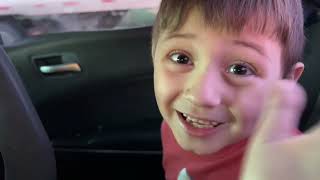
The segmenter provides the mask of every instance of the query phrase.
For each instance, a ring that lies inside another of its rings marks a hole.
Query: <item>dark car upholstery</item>
[[[48,137],[30,99],[14,66],[6,54],[2,46],[0,46],[0,100],[0,151],[3,156],[5,168],[5,176],[6,180],[18,180],[27,179],[40,180],[44,179],[49,180],[56,180],[56,174],[54,152]]]
[[[304,11],[306,16],[305,21],[305,28],[306,44],[304,53],[304,57],[303,61],[305,65],[305,71],[301,77],[300,82],[305,89],[308,97],[308,101],[303,115],[301,119],[300,128],[303,132],[308,129],[318,121],[313,114],[315,110],[315,105],[319,95],[320,87],[319,76],[320,78],[320,72],[319,68],[320,62],[320,52],[318,48],[320,41],[320,24],[318,12],[318,9],[313,6],[309,1],[305,1],[304,7]]]

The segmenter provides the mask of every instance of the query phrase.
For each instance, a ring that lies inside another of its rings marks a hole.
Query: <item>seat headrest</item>
[[[315,21],[319,21],[318,15],[320,4],[320,0],[302,0],[303,10],[305,23],[305,27],[311,26],[310,25],[315,23]],[[319,3],[317,4],[316,5],[316,1]]]
[[[314,3],[317,7],[320,7],[320,0],[308,0]]]

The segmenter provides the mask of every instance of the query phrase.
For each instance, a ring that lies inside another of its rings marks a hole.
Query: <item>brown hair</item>
[[[304,46],[304,41],[303,12],[301,0],[162,0],[153,30],[152,41],[152,54],[154,58],[155,51],[160,34],[165,31],[173,32],[181,28],[185,22],[189,12],[194,8],[198,8],[202,14],[206,24],[216,29],[223,30],[233,33],[240,33],[249,22],[254,25],[253,30],[259,33],[268,33],[279,40],[282,45],[283,51],[282,53],[283,57],[283,68],[285,75],[291,70],[292,65],[301,60]]]

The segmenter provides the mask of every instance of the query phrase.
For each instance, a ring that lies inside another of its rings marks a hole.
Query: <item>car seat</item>
[[[314,114],[316,109],[320,109],[320,107],[314,107],[316,106],[320,106],[320,101],[319,105],[315,105],[318,98],[320,89],[320,84],[319,80],[320,74],[320,69],[318,68],[320,65],[320,53],[319,49],[320,41],[320,21],[319,14],[320,0],[315,1],[304,1],[305,26],[306,45],[305,47],[303,61],[305,65],[305,71],[302,76],[299,82],[305,89],[308,97],[308,101],[302,117],[300,123],[300,130],[305,131],[314,125],[319,119],[316,118]]]
[[[0,151],[3,158],[5,173],[5,180],[56,180],[56,167],[53,148],[31,101],[14,66],[1,45],[0,46],[0,125]]]

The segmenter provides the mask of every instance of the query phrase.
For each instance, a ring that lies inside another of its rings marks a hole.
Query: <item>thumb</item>
[[[303,110],[305,105],[306,100],[306,96],[305,92],[302,87],[297,83],[293,81],[285,80],[281,80],[274,84],[269,97],[266,101],[263,108],[255,134],[254,138],[254,143],[262,143],[280,141],[287,138],[291,137],[296,129]]]

